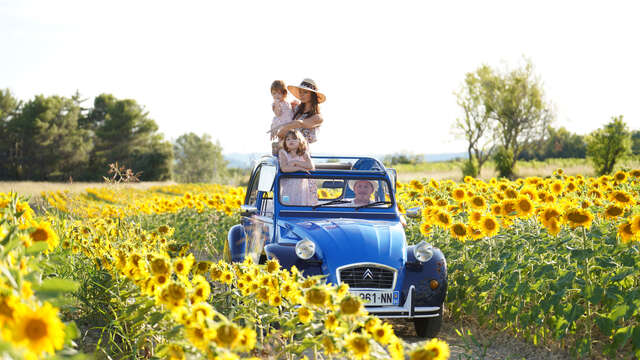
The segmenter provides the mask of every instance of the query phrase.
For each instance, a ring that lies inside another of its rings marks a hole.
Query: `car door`
[[[272,192],[273,184],[277,170],[272,164],[260,164],[254,173],[250,182],[249,189],[245,203],[250,210],[243,213],[242,223],[246,236],[246,241],[245,256],[250,256],[255,263],[260,262],[264,246],[269,240],[273,238],[274,231],[273,214],[273,197]]]

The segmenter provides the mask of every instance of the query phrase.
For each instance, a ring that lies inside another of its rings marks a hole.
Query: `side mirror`
[[[241,216],[248,217],[250,217],[256,214],[257,214],[258,210],[255,206],[249,205],[241,205],[241,213],[240,211]]]
[[[405,212],[406,216],[412,218],[419,218],[421,215],[421,208],[419,207],[412,207],[414,208],[407,209]]]

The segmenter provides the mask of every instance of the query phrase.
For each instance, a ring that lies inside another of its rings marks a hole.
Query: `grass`
[[[105,183],[93,182],[76,182],[70,183],[48,182],[24,181],[0,181],[0,193],[16,192],[24,196],[32,197],[39,196],[42,192],[57,191],[82,192],[87,188],[94,187],[99,187],[109,185]],[[131,187],[139,189],[146,189],[153,186],[174,184],[174,182],[140,182],[138,183],[123,183],[109,186]]]
[[[519,161],[516,165],[515,172],[517,177],[529,177],[536,176],[543,177],[550,176],[557,168],[562,168],[567,175],[575,175],[580,174],[584,176],[594,176],[595,172],[591,162],[586,159],[548,159],[544,161]],[[459,181],[462,179],[462,167],[464,162],[460,160],[443,162],[414,164],[401,164],[394,166],[398,172],[398,179],[402,182],[407,182],[412,179],[432,178],[438,180],[448,179]],[[615,170],[622,169],[635,169],[640,168],[640,158],[630,158],[623,159],[616,165]],[[489,161],[483,165],[479,179],[487,180],[498,175],[493,162]]]
[[[518,161],[515,171],[518,177],[549,176],[558,168],[562,168],[566,174],[573,175],[594,176],[595,174],[592,164],[587,159],[548,159],[544,161]],[[413,179],[432,178],[438,180],[449,179],[457,181],[462,180],[462,159],[443,162],[429,162],[417,164],[400,164],[393,166],[398,172],[398,181],[407,182]],[[68,183],[21,181],[0,181],[0,193],[17,192],[25,196],[38,196],[44,191],[58,191],[81,192],[90,187],[106,186],[106,183],[97,183],[80,182]],[[249,170],[238,170],[231,173],[227,180],[216,182],[242,186],[248,182]],[[616,166],[616,170],[621,169],[635,169],[640,168],[640,158],[629,157],[621,160]],[[122,183],[115,186],[131,187],[145,189],[152,186],[174,184],[174,182],[142,182],[138,183]],[[480,179],[487,180],[497,176],[494,163],[490,161],[483,165]]]

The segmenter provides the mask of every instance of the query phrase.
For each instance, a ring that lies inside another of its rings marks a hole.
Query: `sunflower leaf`
[[[40,241],[35,243],[31,246],[26,249],[25,254],[28,255],[33,255],[42,252],[48,248],[48,244],[45,242]]]
[[[78,282],[72,280],[56,278],[51,278],[43,280],[40,285],[35,287],[35,290],[40,293],[45,293],[52,294],[68,292],[73,292],[77,291],[80,285]]]

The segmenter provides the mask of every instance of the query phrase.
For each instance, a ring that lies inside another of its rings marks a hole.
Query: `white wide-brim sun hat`
[[[375,181],[368,180],[364,179],[358,179],[356,180],[349,180],[348,185],[351,190],[355,193],[355,184],[358,182],[363,181],[367,182],[371,184],[373,189],[372,193],[374,193],[376,192],[378,187],[378,183]]]
[[[326,96],[322,93],[317,90],[317,86],[312,79],[307,78],[303,80],[299,86],[291,85],[287,86],[287,90],[296,98],[300,99],[300,90],[306,90],[312,92],[316,94],[318,99],[318,103],[322,103],[326,100]]]

